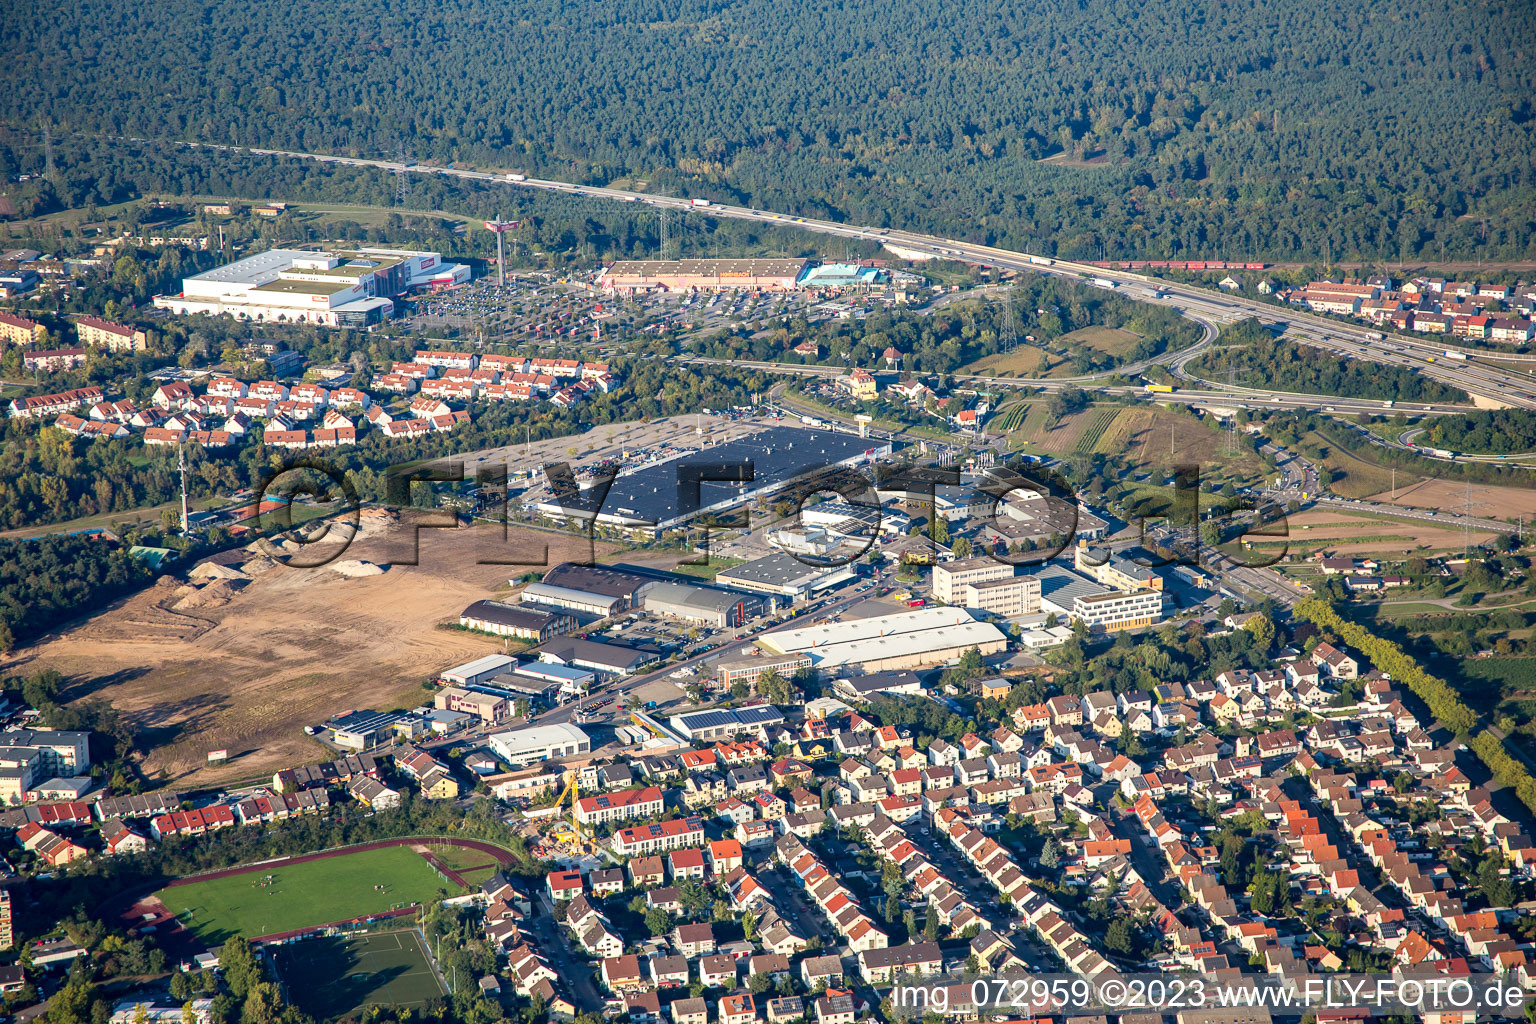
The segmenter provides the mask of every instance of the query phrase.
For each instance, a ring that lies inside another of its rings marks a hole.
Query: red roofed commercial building
[[[660,816],[663,810],[664,802],[662,792],[658,787],[653,787],[580,798],[576,804],[576,817],[579,822],[586,824]]]
[[[615,834],[612,844],[614,852],[621,856],[632,856],[638,854],[647,854],[705,845],[706,835],[702,820],[696,816],[654,824],[624,829]]]

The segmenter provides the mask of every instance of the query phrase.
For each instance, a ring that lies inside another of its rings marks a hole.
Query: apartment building
[[[658,787],[652,786],[641,789],[584,797],[576,802],[576,816],[579,822],[589,825],[604,822],[659,816],[662,812],[664,804],[662,792]]]
[[[144,331],[96,317],[84,316],[76,320],[77,336],[82,344],[106,349],[113,352],[131,352],[144,351],[147,347],[147,336]]]

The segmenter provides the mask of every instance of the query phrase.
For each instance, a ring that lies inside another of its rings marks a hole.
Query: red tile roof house
[[[645,983],[638,957],[632,954],[604,959],[599,973],[604,986],[610,991],[616,992],[638,988]]]
[[[571,899],[584,892],[584,882],[580,871],[555,871],[548,873],[546,881],[547,889],[551,899],[556,902]]]
[[[672,879],[676,881],[684,879],[703,879],[708,871],[704,849],[690,848],[671,852],[668,857]]]
[[[724,996],[718,1003],[719,1024],[751,1024],[757,1020],[757,1010],[753,996],[748,992]]]

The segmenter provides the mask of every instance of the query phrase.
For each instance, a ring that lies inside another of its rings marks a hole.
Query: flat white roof
[[[516,660],[508,656],[502,655],[488,655],[467,663],[446,670],[440,675],[445,678],[452,676],[466,677],[501,671],[517,664]]]
[[[320,254],[304,250],[271,249],[192,276],[188,280],[205,281],[232,284],[257,284],[274,279],[279,272],[289,269],[296,259],[315,256]]]
[[[823,646],[869,640],[894,640],[900,636],[943,628],[978,624],[976,619],[965,609],[950,607],[929,607],[856,620],[820,624],[769,633],[759,638],[760,644],[778,653],[811,652]]]
[[[759,646],[776,653],[804,653],[810,656],[817,667],[827,669],[1007,640],[1005,635],[993,625],[976,620],[964,609],[943,607],[919,609],[850,622],[824,624],[770,634],[759,639]]]
[[[561,745],[573,742],[590,744],[590,739],[581,729],[566,723],[556,723],[533,726],[494,734],[488,739],[507,753],[535,750],[555,745]]]

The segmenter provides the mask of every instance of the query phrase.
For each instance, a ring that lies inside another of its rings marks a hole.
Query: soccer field
[[[291,1001],[320,1021],[354,1014],[367,1005],[420,1006],[446,993],[428,964],[419,936],[413,931],[403,930],[380,933],[304,940],[294,944],[277,947],[277,972]]]
[[[415,852],[406,847],[390,847],[292,864],[262,865],[241,874],[169,887],[156,894],[169,911],[211,948],[238,934],[251,937],[303,929],[388,911],[399,906],[431,900],[443,889],[453,896],[461,892]]]

